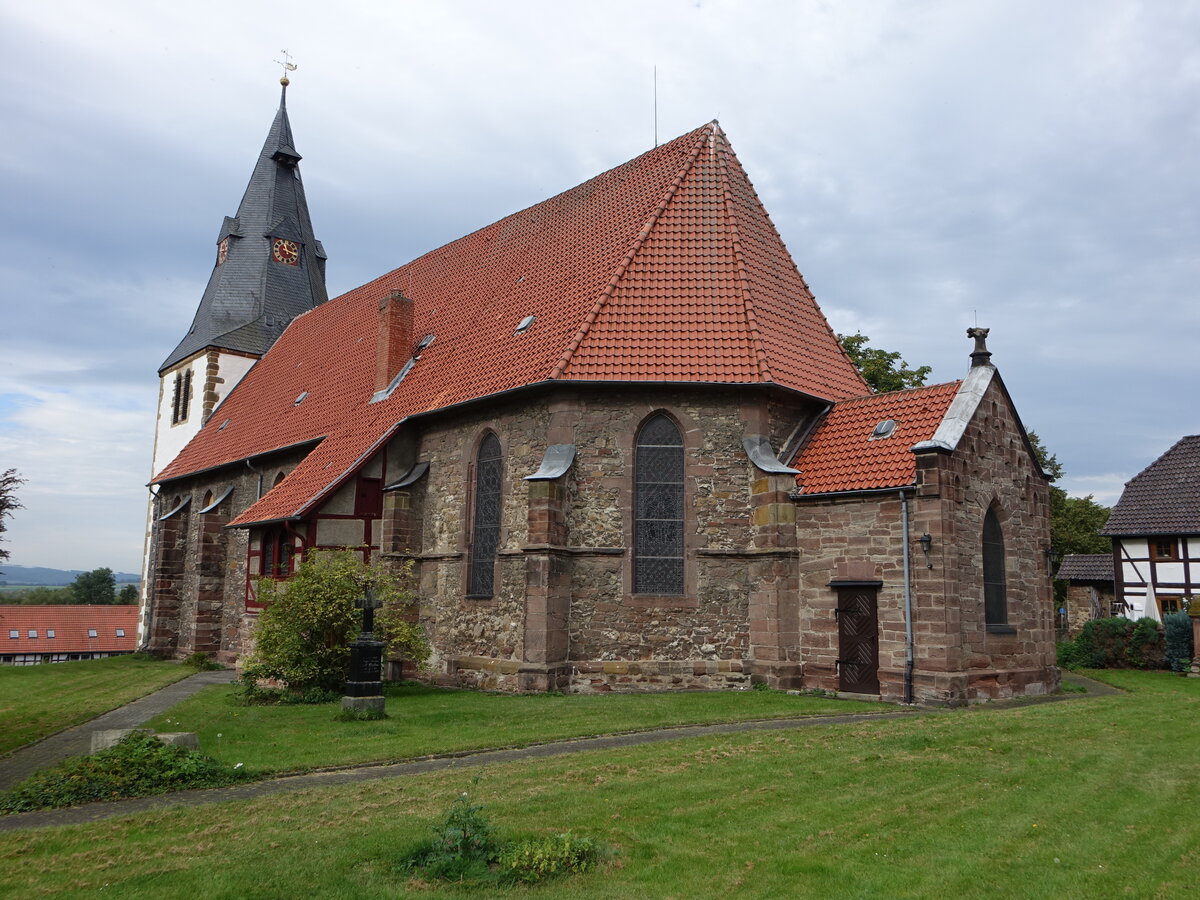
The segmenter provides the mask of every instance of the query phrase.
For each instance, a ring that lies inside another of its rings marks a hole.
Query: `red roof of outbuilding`
[[[377,448],[404,418],[530,385],[552,381],[773,383],[824,399],[841,401],[867,389],[841,348],[780,239],[719,126],[714,122],[653,150],[586,183],[435,250],[294,320],[270,351],[255,365],[193,440],[155,480],[168,480],[315,439],[322,441],[287,478],[232,522],[241,525],[304,514]],[[413,300],[413,339],[432,333],[436,339],[389,398],[373,405],[378,300],[393,290]],[[518,323],[530,314],[537,318],[527,332],[515,334]]]
[[[0,654],[104,652],[133,652],[136,648],[139,607],[135,605],[16,605],[0,607]],[[93,629],[96,637],[89,636]],[[125,633],[118,637],[117,630]]]
[[[956,382],[868,396],[837,403],[824,417],[790,464],[800,471],[797,480],[802,495],[898,487],[914,484],[917,464],[911,447],[932,438],[948,409],[961,383]],[[889,436],[872,440],[872,435],[877,425],[888,420],[896,421],[895,429]]]

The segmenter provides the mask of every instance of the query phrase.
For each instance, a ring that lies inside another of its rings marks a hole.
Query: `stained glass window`
[[[676,425],[666,415],[656,414],[644,423],[638,434],[635,448],[634,531],[634,593],[680,595],[684,593],[684,525],[683,518],[684,496],[684,454],[682,436]]]
[[[501,514],[501,486],[503,466],[500,442],[494,434],[490,434],[481,442],[476,458],[474,492],[474,512],[473,516],[468,595],[474,597],[491,597],[494,592],[495,559],[499,538]]]
[[[989,508],[985,516],[983,526],[983,556],[985,619],[986,625],[1002,625],[1008,623],[1006,592],[1005,565],[1005,551],[1002,530],[994,508]]]

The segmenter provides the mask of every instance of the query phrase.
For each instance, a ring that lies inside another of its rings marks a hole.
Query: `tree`
[[[402,586],[402,578],[379,565],[365,565],[358,554],[347,551],[325,551],[309,555],[287,581],[263,579],[257,583],[258,598],[265,606],[254,633],[256,647],[245,670],[246,677],[276,679],[286,684],[290,692],[301,693],[313,688],[329,691],[341,690],[345,683],[350,642],[359,634],[362,614],[355,604],[369,587],[384,604],[378,616],[379,629],[392,650],[420,663],[428,656],[428,645],[418,625],[407,621],[414,607],[413,594]]]
[[[898,352],[891,352],[868,346],[869,337],[857,332],[853,335],[837,334],[838,340],[865,380],[876,393],[887,392],[923,386],[932,369],[929,365],[911,369]]]
[[[1029,431],[1028,436],[1037,458],[1050,483],[1051,546],[1060,557],[1070,554],[1101,554],[1110,552],[1112,548],[1111,540],[1099,533],[1106,523],[1111,509],[1095,502],[1092,495],[1081,497],[1070,497],[1065,491],[1054,484],[1064,473],[1063,467],[1055,455],[1048,452],[1036,432]]]
[[[16,469],[9,469],[0,474],[0,540],[4,540],[2,536],[6,530],[6,524],[5,519],[9,517],[14,510],[24,508],[16,499],[15,491],[17,487],[25,481],[17,475]],[[10,554],[7,550],[0,548],[0,561],[8,560]]]
[[[112,605],[116,603],[115,588],[115,579],[112,569],[105,567],[101,567],[78,575],[69,587],[74,603],[82,605]]]
[[[139,594],[137,586],[130,584],[125,584],[118,593],[116,603],[122,605],[136,605],[139,601]]]

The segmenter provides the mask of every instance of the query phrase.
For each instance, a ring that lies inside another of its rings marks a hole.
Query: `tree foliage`
[[[130,584],[125,584],[117,594],[116,603],[120,605],[136,605],[139,601],[139,592],[137,586]]]
[[[69,587],[73,603],[83,605],[112,605],[116,604],[115,579],[113,571],[107,567],[102,567],[78,575]]]
[[[0,474],[0,540],[7,529],[6,520],[14,510],[23,508],[16,498],[16,488],[25,481],[18,476],[15,469],[9,469]],[[0,561],[8,560],[10,553],[0,546]]]
[[[274,679],[284,683],[290,691],[299,693],[314,689],[337,691],[344,687],[351,642],[360,632],[362,615],[357,603],[369,587],[385,605],[377,613],[377,630],[392,651],[422,664],[428,655],[428,644],[418,624],[410,621],[414,607],[413,594],[403,586],[404,573],[397,575],[377,564],[365,565],[358,554],[347,551],[325,551],[311,554],[286,581],[263,579],[258,582],[258,597],[265,605],[254,633],[256,647],[244,672],[248,677]]]
[[[853,335],[837,334],[838,340],[865,380],[875,392],[880,393],[922,386],[933,369],[929,366],[921,366],[915,369],[910,368],[898,352],[891,352],[869,346],[869,337],[857,332]]]
[[[1029,431],[1028,436],[1041,466],[1050,481],[1051,545],[1060,558],[1070,554],[1108,554],[1112,548],[1111,539],[1103,536],[1099,533],[1106,523],[1112,509],[1095,502],[1092,495],[1081,497],[1072,497],[1054,484],[1065,472],[1055,455],[1048,452],[1036,432]]]

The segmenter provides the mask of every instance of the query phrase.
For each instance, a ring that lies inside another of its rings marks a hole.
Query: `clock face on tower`
[[[226,261],[228,257],[229,243],[229,238],[224,238],[218,243],[217,264],[218,266],[223,265]]]
[[[299,257],[299,245],[295,242],[281,238],[273,240],[272,253],[274,260],[280,263],[293,266],[297,266]]]

